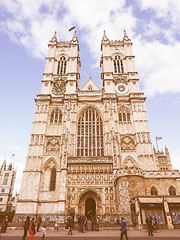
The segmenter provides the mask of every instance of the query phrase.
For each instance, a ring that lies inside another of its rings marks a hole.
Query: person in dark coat
[[[39,216],[37,220],[37,232],[39,232],[39,229],[42,222],[41,216]]]
[[[126,223],[124,217],[122,217],[121,220],[121,225],[120,232],[121,230],[120,240],[122,240],[122,239],[125,234],[126,240],[128,240],[127,232]]]
[[[68,220],[68,224],[69,228],[68,235],[72,235],[73,219],[71,215]]]
[[[6,232],[8,224],[8,216],[6,216],[3,221],[2,224],[1,232],[4,233]]]
[[[28,216],[27,216],[23,226],[24,230],[24,234],[22,240],[26,240],[25,239],[27,235],[27,232],[29,228],[30,221],[30,217]]]
[[[149,234],[149,236],[153,236],[153,221],[151,220],[153,220],[151,216],[149,214],[146,220],[148,230]]]

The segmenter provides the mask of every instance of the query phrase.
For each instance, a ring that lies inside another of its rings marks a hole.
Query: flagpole
[[[157,150],[159,150],[157,140],[157,136],[156,138],[156,142]]]

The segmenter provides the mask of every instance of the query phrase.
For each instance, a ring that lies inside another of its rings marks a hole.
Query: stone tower
[[[6,162],[5,160],[1,166],[0,171],[0,211],[5,212],[3,211],[10,210],[11,210],[11,200],[13,192],[14,185],[16,176],[16,171],[13,166],[11,162],[8,167],[6,164]]]
[[[102,90],[97,86],[90,75],[89,79],[81,89],[79,89],[80,72],[79,43],[75,32],[71,42],[58,42],[55,33],[48,45],[48,53],[41,92],[36,99],[36,107],[28,153],[16,212],[16,216],[35,215],[42,215],[42,219],[47,217],[54,221],[57,215],[63,221],[66,214],[73,214],[76,222],[78,216],[82,214],[90,219],[98,215],[106,222],[119,220],[121,215],[126,216],[128,223],[142,225],[145,215],[140,216],[138,196],[145,196],[160,192],[163,194],[163,190],[151,191],[157,182],[155,174],[163,178],[161,184],[166,184],[169,177],[158,172],[154,155],[146,111],[144,94],[139,89],[139,81],[135,66],[131,40],[124,31],[123,41],[110,41],[104,33],[101,43],[102,56],[100,60],[102,84]],[[168,183],[177,188],[178,186],[175,181],[178,173],[174,174],[170,171],[172,178]],[[168,192],[168,186],[163,188]]]

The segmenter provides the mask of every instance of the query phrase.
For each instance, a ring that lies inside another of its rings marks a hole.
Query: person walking
[[[41,216],[40,215],[37,219],[37,232],[39,232],[39,229],[42,222]]]
[[[44,224],[42,228],[41,227],[42,235],[42,239],[44,239],[46,234],[46,226]]]
[[[55,224],[54,231],[57,230],[58,232],[59,225],[58,218],[57,216]]]
[[[152,217],[149,215],[148,215],[147,219],[146,223],[147,221],[147,226],[149,234],[149,236],[153,236],[153,226]]]
[[[23,226],[24,230],[24,234],[22,240],[26,240],[25,239],[27,235],[27,232],[29,228],[30,221],[30,217],[28,216],[27,216]]]
[[[33,217],[30,223],[29,232],[30,235],[29,240],[32,240],[36,232],[35,231],[35,221]]]
[[[72,231],[73,223],[73,219],[71,215],[69,218],[69,225],[68,223],[69,227],[68,235],[72,235]]]
[[[153,229],[156,233],[158,230],[158,226],[156,217],[154,215],[153,222]]]
[[[122,240],[123,236],[127,237],[126,238],[126,240],[128,240],[127,232],[126,223],[124,217],[122,217],[121,220],[121,225],[120,232],[121,230],[120,240]]]
[[[8,216],[6,216],[3,221],[2,224],[1,233],[5,233],[7,229],[8,223]]]

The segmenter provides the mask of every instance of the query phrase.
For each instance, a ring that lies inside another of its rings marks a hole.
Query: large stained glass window
[[[103,156],[104,154],[103,139],[103,123],[101,118],[98,112],[93,108],[86,108],[88,109],[84,110],[79,119],[78,123],[77,144],[77,156]]]

